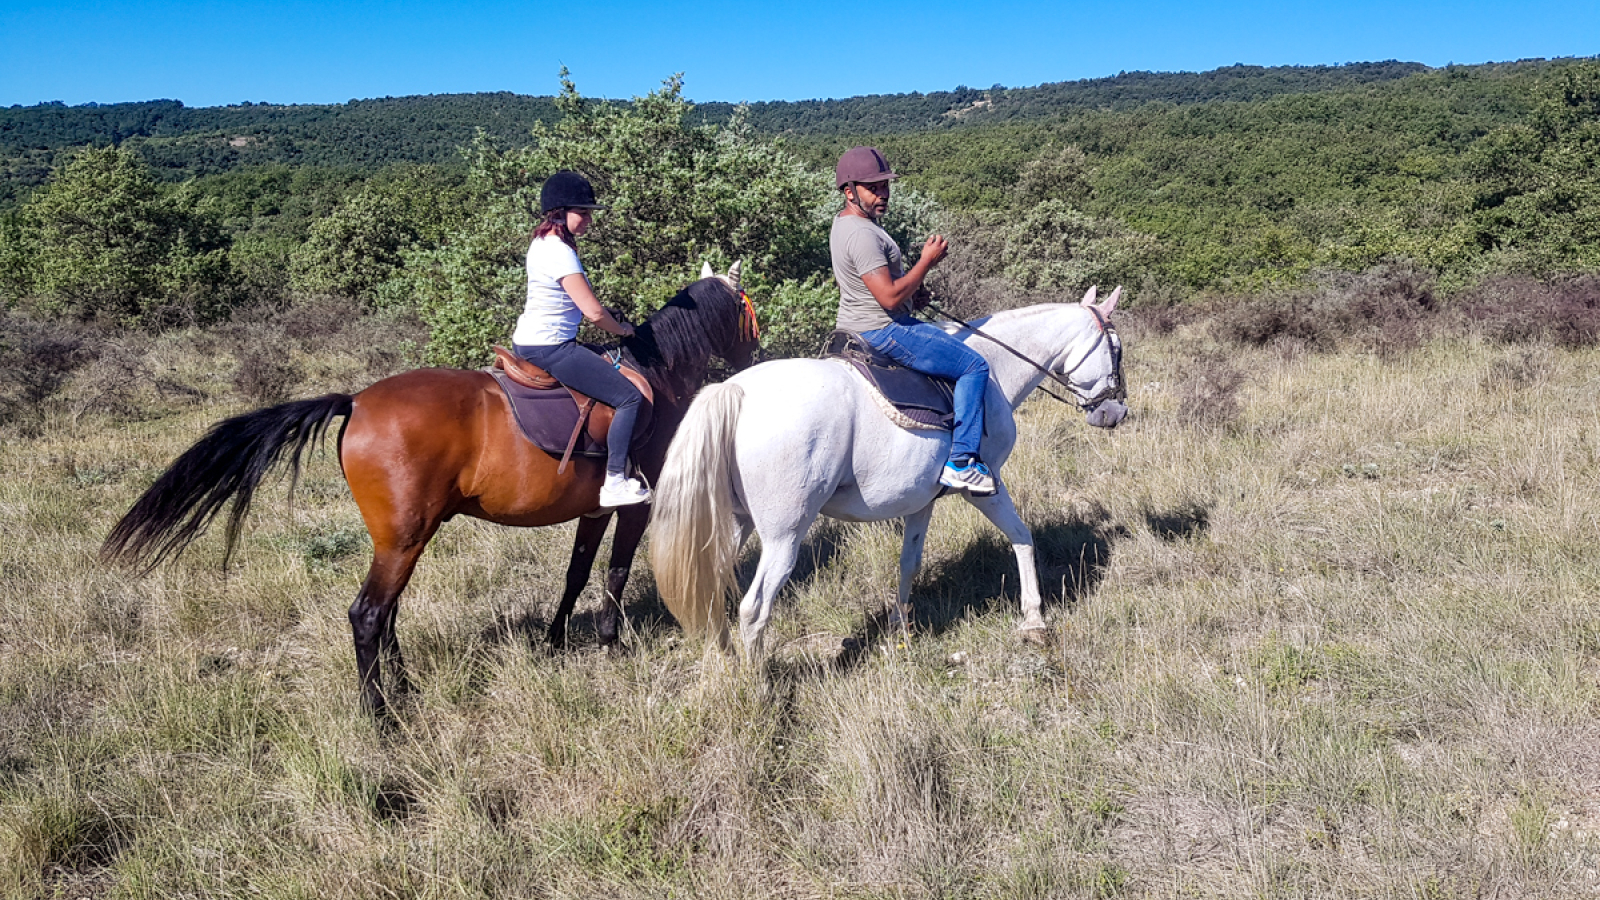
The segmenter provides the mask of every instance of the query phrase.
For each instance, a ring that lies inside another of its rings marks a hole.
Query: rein
[[[1115,360],[1117,370],[1114,387],[1094,398],[1085,397],[1066,377],[1084,364],[1107,338],[1108,332],[1112,327],[1096,308],[1085,306],[1094,316],[1099,326],[1099,334],[1094,343],[1074,365],[1057,374],[1014,348],[961,319],[950,314],[932,301],[928,301],[924,307],[995,344],[1033,367],[1078,398],[1080,408],[1087,409],[1115,395],[1121,386],[1120,362]],[[1046,389],[1041,385],[1039,390],[1056,400],[1069,404],[1073,402]]]

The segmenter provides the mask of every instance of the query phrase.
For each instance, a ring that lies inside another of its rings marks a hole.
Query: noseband
[[[1085,306],[1095,317],[1099,332],[1093,344],[1075,364],[1059,373],[1050,370],[1014,348],[947,312],[930,301],[927,308],[995,344],[1030,365],[1061,386],[1077,398],[1080,408],[1087,412],[1108,400],[1121,400],[1127,397],[1122,378],[1121,341],[1112,324],[1093,306]],[[1067,377],[1080,368],[1094,355],[1102,343],[1109,343],[1113,366],[1112,376],[1104,389],[1092,395],[1088,395],[1078,389]],[[1064,403],[1072,402],[1042,387],[1039,389],[1047,395]]]

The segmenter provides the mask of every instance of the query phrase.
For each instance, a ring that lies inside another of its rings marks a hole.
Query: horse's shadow
[[[1205,531],[1209,526],[1210,507],[1198,502],[1190,501],[1179,505],[1171,509],[1159,511],[1149,510],[1144,513],[1145,524],[1158,538],[1168,542],[1174,542],[1195,536]]]
[[[487,646],[499,646],[517,639],[527,643],[537,655],[547,655],[554,652],[546,637],[551,620],[540,598],[528,598],[533,602],[502,613],[480,632],[480,640]],[[622,599],[624,620],[623,643],[638,635],[666,627],[675,627],[675,621],[656,589],[652,573],[637,565]],[[850,536],[847,524],[822,518],[813,529],[802,549],[789,579],[790,584],[807,584],[818,572],[828,569]],[[568,649],[582,649],[598,645],[596,638],[599,627],[600,599],[593,589],[593,582],[604,583],[605,569],[597,565],[591,577],[591,583],[568,621],[567,642]],[[738,582],[743,589],[751,583],[759,558],[759,540],[752,540],[745,548],[737,569]],[[730,623],[737,629],[737,609],[729,609]],[[611,648],[625,653],[625,646]]]
[[[918,629],[940,635],[968,616],[987,612],[999,605],[1007,609],[1019,609],[1020,593],[1015,552],[1003,535],[989,531],[967,546],[960,555],[925,565],[911,591]],[[1033,526],[1035,561],[1045,611],[1072,607],[1097,588],[1109,563],[1113,540],[1126,532],[1110,524],[1110,516],[1101,509],[1085,518],[1062,517]]]
[[[1015,553],[1003,536],[991,529],[951,558],[925,560],[912,589],[913,631],[938,636],[958,626],[965,618],[999,609],[1017,610],[1020,596]],[[1076,514],[1055,513],[1031,524],[1042,599],[1046,613],[1067,614],[1102,583],[1116,542],[1129,534],[1128,527],[1114,522],[1108,510],[1097,505]],[[842,638],[832,659],[798,661],[789,667],[796,673],[849,670],[863,662],[870,650],[901,633],[886,607],[870,613],[852,633]],[[820,518],[803,544],[784,593],[804,587],[831,567],[848,542],[860,537],[848,523]],[[675,625],[648,572],[636,571],[624,598],[624,641]],[[537,611],[505,612],[481,634],[487,645],[520,639],[540,655],[552,652],[546,637],[550,619]],[[1209,508],[1188,502],[1166,510],[1147,510],[1143,515],[1144,525],[1165,542],[1191,538],[1209,528]],[[599,613],[597,598],[590,597],[569,619],[568,646],[572,649],[595,647]],[[737,570],[740,586],[749,586],[759,560],[759,543],[753,542],[746,549]],[[737,610],[729,609],[730,623],[737,628]]]
[[[957,557],[924,561],[911,590],[912,631],[938,637],[956,626],[968,616],[990,612],[998,607],[1017,609],[1020,595],[1015,552],[1003,535],[990,531],[968,545]],[[1080,515],[1057,514],[1031,525],[1044,610],[1068,611],[1093,591],[1104,578],[1115,542],[1129,533],[1127,528],[1113,522],[1109,511],[1097,506]],[[864,661],[872,649],[900,635],[901,627],[886,607],[870,613],[858,629],[841,639],[837,653],[829,659],[806,657],[785,667],[795,676],[819,676],[828,671],[848,671]],[[850,533],[836,522],[832,528],[819,528],[806,540],[811,552],[803,552],[789,583],[801,587],[836,556]],[[1174,514],[1171,522],[1193,521]],[[741,571],[746,583],[751,572]]]

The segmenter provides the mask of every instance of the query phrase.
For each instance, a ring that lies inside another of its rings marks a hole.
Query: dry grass
[[[617,659],[585,648],[555,658],[527,646],[556,601],[570,530],[520,531],[456,521],[434,542],[402,604],[400,630],[420,691],[397,734],[383,738],[359,715],[345,609],[366,566],[366,537],[332,460],[314,459],[292,508],[265,491],[231,569],[220,573],[215,539],[143,580],[96,565],[99,538],[162,466],[214,421],[244,408],[228,341],[170,340],[135,349],[146,373],[138,422],[73,398],[96,373],[88,367],[0,445],[0,895],[23,897],[1385,897],[1572,897],[1600,892],[1600,501],[1600,352],[1452,338],[1333,354],[1216,345],[1206,322],[1179,322],[1139,341],[1129,328],[1128,371],[1135,416],[1114,434],[1093,433],[1065,408],[1041,399],[1022,409],[1024,445],[1004,473],[1035,531],[1057,642],[1041,650],[1016,639],[1016,577],[1009,549],[981,519],[954,502],[939,509],[915,596],[924,630],[905,643],[881,625],[899,550],[894,527],[820,524],[774,622],[775,663],[760,677],[725,669],[666,623],[642,566],[627,595],[633,654]],[[363,382],[373,363],[356,353],[299,358],[297,396]],[[580,616],[574,636],[581,649],[593,627]]]

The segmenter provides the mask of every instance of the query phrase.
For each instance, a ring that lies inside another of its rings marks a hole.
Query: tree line
[[[542,178],[561,167],[585,172],[612,204],[588,239],[584,255],[603,298],[636,317],[663,301],[706,260],[744,259],[777,349],[808,353],[832,316],[825,231],[837,204],[829,170],[839,151],[856,143],[877,143],[906,177],[898,183],[891,226],[908,246],[936,227],[956,238],[945,286],[977,302],[1074,290],[1091,281],[1131,284],[1135,303],[1289,287],[1322,271],[1358,271],[1399,261],[1426,272],[1447,291],[1503,272],[1552,277],[1600,269],[1600,65],[1591,59],[1431,69],[1397,63],[1294,69],[1234,67],[1191,77],[1137,73],[1027,91],[1007,89],[727,108],[686,102],[679,78],[627,103],[586,99],[566,77],[555,98],[479,95],[352,102],[342,107],[233,107],[192,111],[174,102],[0,110],[0,143],[11,175],[26,157],[47,164],[37,186],[21,186],[0,210],[0,299],[26,314],[145,326],[218,320],[240,306],[336,294],[381,311],[420,316],[431,329],[430,360],[465,364],[507,329],[520,304],[521,264]],[[51,149],[55,140],[83,140],[84,147]]]

